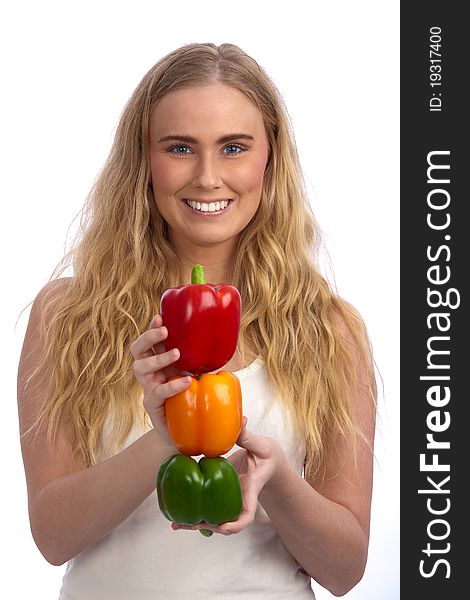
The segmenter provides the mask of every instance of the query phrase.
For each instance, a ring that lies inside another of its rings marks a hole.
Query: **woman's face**
[[[233,248],[233,244],[255,214],[260,202],[264,174],[268,158],[268,142],[261,113],[243,93],[227,85],[216,84],[179,89],[164,96],[154,109],[149,130],[151,176],[156,205],[169,227],[171,241],[181,251],[190,251],[193,246]]]

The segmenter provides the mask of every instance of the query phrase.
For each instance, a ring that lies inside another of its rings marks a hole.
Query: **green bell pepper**
[[[195,525],[204,521],[212,525],[219,525],[223,523],[236,520],[242,511],[242,495],[240,483],[237,472],[229,461],[223,457],[202,457],[198,462],[189,456],[182,454],[176,454],[169,457],[162,463],[157,476],[157,496],[160,509],[163,515],[169,520],[182,525]],[[212,531],[200,529],[202,535],[211,535]]]

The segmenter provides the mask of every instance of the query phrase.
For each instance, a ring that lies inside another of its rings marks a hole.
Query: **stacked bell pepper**
[[[211,373],[226,364],[234,354],[237,344],[241,313],[241,299],[238,290],[233,285],[205,283],[203,267],[197,264],[192,271],[191,284],[166,290],[162,296],[160,306],[163,323],[168,331],[164,349],[179,348],[180,357],[174,366],[193,375],[189,388],[165,401],[165,411],[169,435],[181,454],[172,455],[162,463],[157,476],[157,494],[160,510],[164,516],[175,523],[193,525],[204,521],[213,525],[235,520],[242,510],[242,495],[238,475],[230,462],[221,456],[233,447],[242,428],[242,399],[240,383],[235,374],[227,371]],[[202,535],[211,535],[213,531],[200,529]],[[190,456],[205,455],[197,462]]]

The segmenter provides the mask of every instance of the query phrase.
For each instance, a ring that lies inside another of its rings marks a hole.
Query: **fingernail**
[[[172,353],[175,358],[176,358],[180,355],[179,350],[175,348],[176,349],[173,349]]]

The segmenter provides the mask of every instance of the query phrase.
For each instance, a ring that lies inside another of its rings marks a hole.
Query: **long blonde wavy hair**
[[[368,385],[372,400],[375,395],[371,350],[362,320],[355,310],[335,294],[317,266],[320,233],[308,201],[289,119],[280,94],[264,70],[236,45],[206,43],[185,45],[164,57],[145,75],[122,112],[110,154],[82,210],[78,240],[57,266],[50,279],[58,279],[70,265],[74,273],[57,300],[57,294],[46,296],[42,316],[47,341],[43,364],[49,364],[50,389],[37,421],[46,425],[50,440],[56,435],[62,419],[71,425],[75,452],[81,455],[89,466],[96,463],[105,423],[111,408],[114,416],[111,434],[115,453],[127,437],[134,423],[144,417],[141,387],[133,375],[130,345],[148,326],[153,315],[158,311],[160,297],[167,288],[183,284],[182,265],[169,241],[167,226],[156,207],[151,186],[148,153],[149,120],[157,103],[169,92],[179,88],[219,82],[242,91],[261,112],[271,149],[259,209],[240,237],[230,281],[240,289],[243,305],[238,348],[243,359],[249,351],[263,358],[274,390],[293,418],[294,427],[307,446],[305,473],[318,474],[324,457],[332,448],[336,435],[358,434],[349,399],[353,387]],[[365,359],[370,373],[364,382],[358,375],[358,356]],[[28,378],[28,385],[41,369]]]

